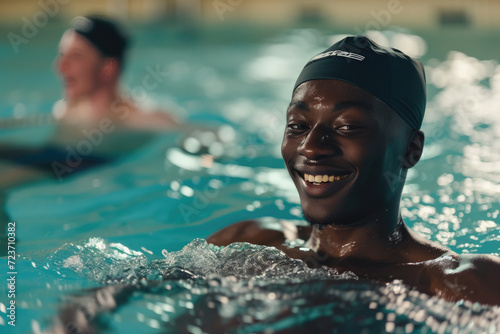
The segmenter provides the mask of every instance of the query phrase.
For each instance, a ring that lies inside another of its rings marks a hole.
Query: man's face
[[[337,80],[313,80],[301,84],[295,91],[287,113],[287,124],[282,145],[282,155],[288,170],[298,190],[304,215],[312,224],[348,224],[383,213],[389,207],[399,203],[404,174],[401,162],[408,143],[405,133],[401,128],[394,126],[399,121],[393,117],[399,117],[385,104],[369,93],[349,83]]]
[[[104,64],[105,60],[95,47],[83,37],[69,29],[63,36],[60,42],[57,68],[62,78],[64,85],[64,94],[67,99],[72,100],[91,96],[96,91],[104,84]]]

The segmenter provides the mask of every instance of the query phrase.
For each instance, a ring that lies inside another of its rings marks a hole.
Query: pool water
[[[95,310],[88,316],[102,332],[133,333],[282,333],[286,332],[439,333],[494,333],[500,330],[500,309],[464,302],[450,303],[408,289],[398,281],[383,285],[356,279],[355,273],[341,275],[326,269],[312,270],[271,248],[238,243],[223,249],[206,244],[203,239],[218,230],[240,220],[268,216],[301,221],[300,203],[280,157],[280,144],[284,123],[284,111],[289,101],[292,85],[303,64],[313,55],[330,45],[335,33],[325,29],[301,29],[251,32],[237,29],[221,37],[221,31],[163,27],[138,27],[125,78],[126,85],[142,103],[171,110],[190,125],[158,136],[112,163],[63,178],[49,179],[8,189],[5,209],[16,224],[16,304],[16,332],[44,332],[58,326],[55,317],[63,305],[84,305]],[[377,37],[420,54],[427,71],[429,98],[423,129],[427,136],[423,158],[409,174],[402,201],[402,213],[407,224],[422,235],[461,253],[500,254],[500,202],[500,113],[500,66],[493,60],[455,51],[433,55],[433,36],[387,31]],[[2,130],[0,141],[36,145],[49,138],[54,126],[35,117],[50,112],[51,104],[60,97],[58,82],[47,68],[57,51],[57,37],[64,28],[55,25],[14,55],[7,44],[1,45],[2,57],[14,64],[2,86],[1,118],[35,120]],[[139,88],[149,65],[169,73],[156,89],[145,92]],[[107,298],[124,301],[115,312],[107,312],[100,290]],[[5,313],[9,302],[6,291],[0,291],[0,310]],[[41,55],[35,64],[23,69],[18,66],[31,59],[33,54]],[[14,329],[3,316],[2,332]],[[8,268],[5,256],[0,260],[1,268]]]

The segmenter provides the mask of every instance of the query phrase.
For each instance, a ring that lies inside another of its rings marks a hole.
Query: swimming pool
[[[165,282],[135,286],[132,290],[115,291],[129,301],[115,312],[102,314],[98,320],[103,332],[232,333],[277,332],[308,330],[339,332],[453,333],[458,332],[497,332],[500,327],[500,310],[467,303],[451,304],[411,291],[397,281],[385,286],[354,280],[327,270],[309,270],[269,248],[239,244],[223,249],[209,246],[200,239],[236,221],[265,216],[301,220],[301,213],[297,195],[280,158],[279,146],[284,125],[284,112],[294,80],[306,60],[329,45],[333,30],[301,29],[251,32],[237,29],[221,37],[221,31],[191,28],[143,27],[136,29],[136,46],[131,55],[125,81],[130,90],[139,87],[148,66],[159,66],[170,74],[158,88],[148,92],[142,103],[156,103],[173,110],[195,127],[157,136],[154,140],[110,164],[67,177],[61,183],[55,178],[10,189],[5,207],[16,224],[16,272],[16,332],[39,332],[49,329],[62,301],[86,291],[81,298],[91,298],[90,287],[136,283],[139,278],[159,279],[163,270],[169,273]],[[500,115],[494,112],[500,105],[500,66],[487,58],[474,58],[459,52],[433,52],[432,36],[422,36],[429,41],[428,52],[423,58],[429,82],[429,101],[423,129],[427,136],[423,159],[409,174],[403,198],[403,215],[408,225],[429,239],[436,240],[458,252],[500,254],[500,229],[498,225],[500,185]],[[16,56],[11,54],[8,45],[2,45],[2,56],[14,64],[10,84],[3,82],[1,117],[12,118],[48,112],[52,102],[60,96],[57,82],[45,68],[55,55],[57,41],[46,31]],[[2,131],[1,140],[37,143],[51,134],[51,124],[38,123]],[[416,42],[414,35],[387,32],[382,36],[393,42],[398,39]],[[39,55],[37,62],[22,70],[17,65],[32,58],[33,53]],[[9,305],[6,291],[1,291],[0,302],[3,313]],[[2,329],[12,330],[5,317]],[[7,268],[7,258],[1,258],[1,268]],[[166,47],[157,45],[164,38]]]

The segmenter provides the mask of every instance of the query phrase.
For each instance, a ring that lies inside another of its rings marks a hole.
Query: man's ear
[[[424,145],[425,137],[423,132],[419,130],[413,132],[412,137],[408,145],[403,163],[403,168],[412,168],[420,160],[423,150]]]
[[[104,63],[103,72],[104,76],[107,80],[114,79],[119,75],[120,70],[118,60],[115,58],[106,58]]]

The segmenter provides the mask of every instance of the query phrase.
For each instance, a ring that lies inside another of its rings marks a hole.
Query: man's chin
[[[332,224],[333,223],[328,220],[329,219],[317,217],[312,215],[310,215],[303,211],[303,215],[304,219],[308,222],[310,226],[315,227],[321,230],[325,227]]]
[[[311,214],[303,210],[303,215],[304,219],[308,222],[310,226],[315,227],[321,230],[328,226],[344,226],[350,223],[344,219],[341,219],[332,214],[328,215]]]
[[[64,90],[64,95],[66,100],[72,100],[70,101],[76,100],[78,95],[72,90],[68,89]]]

